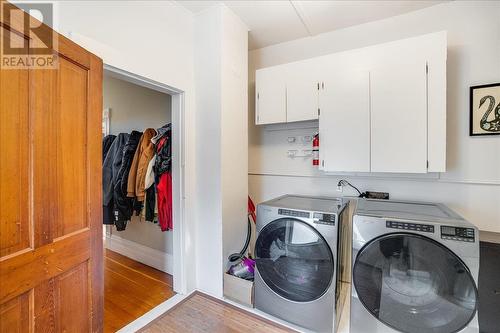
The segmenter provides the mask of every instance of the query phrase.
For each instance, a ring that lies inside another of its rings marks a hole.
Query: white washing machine
[[[255,290],[255,308],[314,332],[334,332],[337,326],[340,315],[344,296],[343,289],[342,273],[348,263],[338,259],[343,257],[343,251],[348,250],[347,243],[343,239],[350,241],[349,237],[342,237],[347,221],[346,200],[330,198],[287,195],[261,204],[257,208],[257,237],[255,249],[256,261]]]
[[[461,332],[466,333],[479,332],[477,312],[478,302],[477,286],[479,267],[479,233],[476,227],[443,205],[431,203],[360,199],[353,217],[352,246],[352,275],[350,333],[393,333],[397,332],[416,333],[450,333]]]

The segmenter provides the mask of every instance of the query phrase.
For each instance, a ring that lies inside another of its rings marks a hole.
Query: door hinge
[[[322,82],[322,89],[324,89],[324,82]]]

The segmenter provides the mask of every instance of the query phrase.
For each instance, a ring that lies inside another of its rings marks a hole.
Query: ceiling
[[[249,38],[249,49],[251,50],[300,38],[314,35],[403,14],[447,1],[420,1],[416,0],[398,1],[384,1],[380,0],[356,1],[294,1],[290,0],[272,1],[197,1],[179,0],[178,3],[194,13],[199,12],[215,4],[223,3],[240,17],[250,29]]]

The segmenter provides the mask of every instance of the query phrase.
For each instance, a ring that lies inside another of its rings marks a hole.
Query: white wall
[[[244,243],[247,230],[248,165],[248,108],[247,104],[248,98],[248,29],[236,15],[227,8],[223,6],[222,37],[222,96],[223,100],[221,122],[221,142],[222,162],[221,169],[223,193],[222,201],[223,229],[223,259],[226,260],[229,255],[240,251]]]
[[[364,190],[377,190],[390,192],[392,198],[426,200],[444,202],[474,223],[482,230],[500,232],[500,137],[468,137],[469,107],[469,86],[500,81],[500,3],[491,1],[453,1],[395,17],[251,51],[249,55],[249,110],[249,193],[258,202],[286,193],[298,193],[324,195],[340,195],[336,190],[336,183],[341,178],[347,178]],[[310,122],[294,125],[254,126],[254,81],[255,69],[420,35],[447,29],[448,35],[447,89],[447,172],[441,174],[413,175],[366,174],[362,175],[325,176],[313,168],[310,160],[286,158],[286,152],[290,146],[285,139],[290,136],[312,135],[317,128],[317,122]],[[353,195],[347,189],[344,195]]]
[[[195,69],[197,120],[196,132],[197,136],[197,192],[199,200],[197,210],[200,223],[197,233],[197,266],[204,274],[199,274],[197,284],[199,289],[216,296],[222,296],[222,275],[227,254],[238,251],[244,240],[246,227],[247,165],[247,99],[246,86],[248,81],[247,70],[247,29],[235,14],[222,5],[215,5],[197,14],[195,22]]]
[[[197,243],[195,205],[197,201],[195,190],[196,179],[195,166],[195,144],[194,65],[194,21],[192,13],[173,1],[61,1],[59,5],[59,17],[58,31],[65,35],[102,58],[104,63],[145,77],[184,91],[184,120],[186,131],[184,138],[185,182],[184,187],[185,229],[188,236],[182,245],[184,248],[186,265],[187,291],[196,288],[195,248]]]
[[[186,129],[183,135],[185,150],[183,158],[185,178],[183,198],[186,238],[183,244],[185,255],[183,259],[186,264],[187,291],[198,288],[217,296],[222,296],[222,269],[223,264],[222,223],[228,221],[236,223],[230,238],[235,244],[244,242],[246,224],[247,164],[246,107],[247,47],[246,43],[247,31],[231,11],[222,6],[196,16],[173,1],[64,1],[59,4],[59,31],[102,58],[104,63],[184,91],[184,98],[180,103],[184,105],[183,121]],[[230,136],[236,147],[222,154],[221,136]],[[222,204],[223,196],[232,198],[226,205]],[[225,127],[233,121],[237,122],[235,129]],[[230,158],[238,161],[231,170]],[[231,188],[223,192],[229,185],[239,186],[239,190]],[[227,174],[228,178],[220,176],[222,167]],[[224,251],[233,251],[233,244]],[[228,193],[238,193],[233,198]],[[177,100],[173,98],[174,106]]]
[[[103,108],[111,108],[110,125],[110,133],[116,135],[122,132],[130,133],[132,130],[143,131],[147,128],[158,128],[166,124],[171,122],[171,96],[118,79],[105,75],[103,81]],[[159,251],[171,254],[173,253],[173,236],[171,231],[162,232],[158,224],[147,222],[134,215],[124,231],[117,231],[113,227],[112,235],[129,240]]]
[[[197,197],[201,199],[197,204],[197,215],[203,220],[197,231],[197,239],[203,240],[197,244],[196,255],[197,266],[203,269],[207,276],[198,276],[197,285],[201,290],[217,296],[222,295],[222,281],[218,278],[222,265],[222,207],[220,203],[222,199],[220,169],[221,171],[221,153],[220,149],[221,135],[221,91],[221,56],[221,33],[220,28],[221,12],[218,7],[213,7],[198,14],[196,18],[195,31],[195,60],[196,104],[198,109],[196,133],[197,179]]]

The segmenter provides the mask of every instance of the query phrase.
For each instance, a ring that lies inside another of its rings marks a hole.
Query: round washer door
[[[281,218],[266,225],[261,231],[257,239],[255,248],[256,256],[256,265],[259,273],[266,285],[279,295],[286,299],[298,302],[308,302],[319,298],[327,291],[332,281],[334,270],[334,262],[332,253],[327,243],[318,231],[305,222],[292,218]]]
[[[450,333],[460,331],[471,321],[475,314],[477,303],[477,288],[467,267],[454,253],[439,243],[429,238],[414,234],[401,233],[385,235],[370,242],[358,253],[353,270],[353,282],[360,301],[371,314],[387,325],[401,332],[414,333]]]

